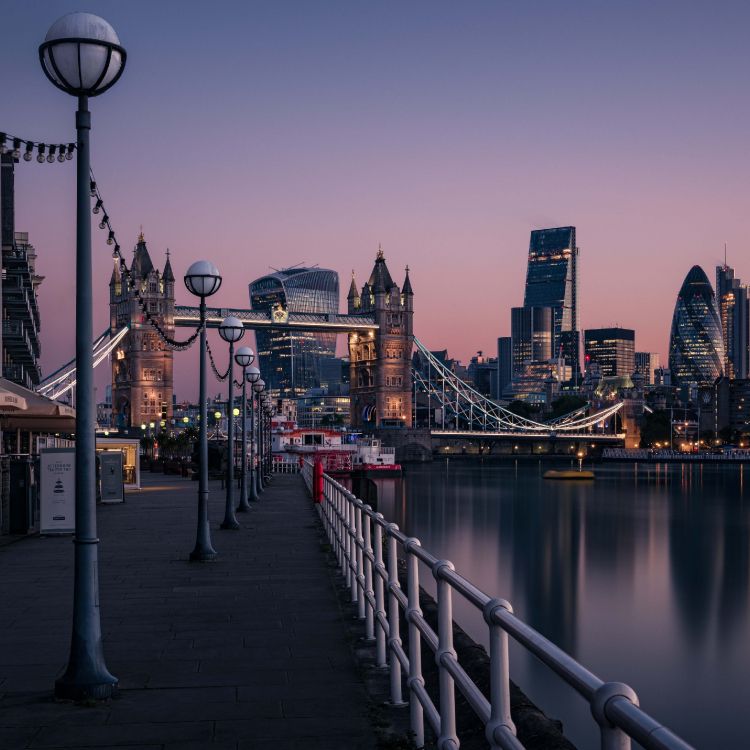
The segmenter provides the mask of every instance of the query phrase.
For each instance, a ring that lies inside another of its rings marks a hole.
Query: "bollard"
[[[322,463],[319,457],[316,457],[313,467],[313,501],[316,503],[321,503],[323,499],[323,476]]]

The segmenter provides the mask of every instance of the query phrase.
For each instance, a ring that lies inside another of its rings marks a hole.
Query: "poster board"
[[[66,534],[75,532],[75,448],[45,448],[40,451],[39,497],[40,505],[40,534]]]
[[[102,451],[98,452],[98,456],[100,463],[100,498],[102,503],[120,503],[124,502],[123,466],[124,460],[123,452],[119,450],[113,451]]]

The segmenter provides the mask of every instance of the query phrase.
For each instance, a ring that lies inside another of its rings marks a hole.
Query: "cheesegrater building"
[[[724,348],[721,324],[715,303],[714,291],[703,269],[696,265],[691,268],[682,285],[675,306],[670,336],[669,353],[669,365],[673,385],[688,393],[701,386],[711,385],[723,374]]]
[[[255,335],[258,358],[258,365],[272,398],[300,398],[308,389],[319,387],[321,383],[320,373],[322,360],[335,358],[336,337],[334,333],[289,332],[285,330],[258,330]],[[249,286],[251,310],[271,311],[280,308],[288,312],[338,314],[339,286],[337,271],[320,268],[295,267],[280,270],[253,281]]]

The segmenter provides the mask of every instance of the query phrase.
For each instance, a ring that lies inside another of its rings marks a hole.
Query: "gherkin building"
[[[721,375],[724,358],[724,349],[721,325],[715,303],[714,291],[703,269],[696,265],[688,273],[679,292],[675,307],[670,334],[669,361],[673,385],[683,389],[712,384]]]

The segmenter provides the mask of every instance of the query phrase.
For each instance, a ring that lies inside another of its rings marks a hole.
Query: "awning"
[[[0,378],[0,429],[5,430],[13,430],[18,429],[36,432],[75,432],[75,410],[69,406],[47,398],[4,378]],[[4,392],[8,395],[11,404],[13,398],[24,405],[13,410],[2,406]]]
[[[0,391],[0,412],[3,412],[23,410],[27,409],[27,401],[21,396],[4,389],[0,390]]]

